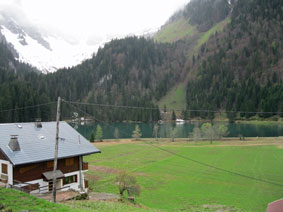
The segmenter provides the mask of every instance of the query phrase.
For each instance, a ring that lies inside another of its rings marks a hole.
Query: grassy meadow
[[[37,212],[123,212],[127,211],[132,212],[144,212],[149,211],[138,206],[139,205],[128,204],[117,202],[111,202],[89,201],[73,201],[73,200],[63,203],[65,204],[59,203],[55,204],[42,199],[39,199],[31,195],[18,191],[12,189],[0,188],[0,211],[7,212],[20,212],[24,211]],[[1,210],[1,208],[3,205],[5,209]],[[151,212],[159,212],[155,210]]]
[[[141,195],[135,199],[137,203],[145,206],[145,208],[166,211],[216,211],[217,207],[225,208],[230,211],[265,211],[267,204],[282,197],[282,190],[283,186],[274,185],[238,176],[198,164],[183,158],[161,150],[152,146],[153,145],[160,147],[176,154],[194,159],[220,168],[283,185],[282,173],[283,148],[279,147],[283,144],[283,139],[275,139],[271,141],[261,141],[257,140],[249,141],[239,141],[235,143],[230,141],[222,142],[214,142],[213,146],[205,142],[198,143],[184,142],[156,142],[147,140],[146,144],[142,142],[107,142],[95,145],[102,151],[102,154],[97,154],[86,157],[85,160],[89,162],[89,170],[87,175],[90,181],[90,186],[93,191],[114,193],[118,194],[117,184],[115,186],[115,177],[122,169],[135,174],[142,189]],[[277,145],[270,145],[274,143]]]
[[[197,32],[197,31],[194,26],[192,26],[183,18],[178,19],[180,20],[174,21],[176,22],[169,23],[160,31],[155,35],[154,40],[157,42],[165,42],[171,43],[180,39],[187,38],[194,36]]]
[[[87,176],[91,190],[97,192],[106,192],[118,194],[118,189],[114,178],[123,170],[134,174],[142,188],[141,195],[136,198],[136,203],[113,201],[98,201],[88,200],[76,201],[72,200],[62,204],[54,204],[21,192],[10,189],[0,188],[0,204],[4,205],[6,210],[11,209],[16,212],[25,210],[34,211],[55,211],[62,212],[66,211],[81,212],[85,211],[104,212],[122,212],[126,211],[139,212],[168,212],[175,211],[210,212],[214,211],[255,212],[265,211],[268,203],[281,198],[282,194],[283,182],[282,176],[283,138],[249,138],[243,141],[232,139],[228,139],[224,141],[214,141],[212,145],[207,141],[195,142],[177,138],[175,143],[164,139],[156,141],[152,139],[145,139],[135,142],[129,140],[112,140],[94,144],[103,152],[85,157],[84,160],[89,162],[89,169]],[[191,159],[237,173],[264,180],[273,183],[268,183],[239,176],[196,163],[190,160]]]
[[[35,197],[25,193],[16,190],[3,188],[0,188],[0,205],[5,207],[2,211],[7,211],[11,210],[14,212],[27,211],[36,211],[47,212],[51,211],[62,212],[66,212],[71,211],[70,207],[64,205],[51,203],[46,201],[42,199],[39,199]],[[72,210],[74,212],[79,212],[82,210]]]
[[[160,100],[158,104],[160,108],[164,109],[164,105],[166,105],[167,108],[175,108],[179,110],[184,110],[186,107],[186,93],[184,86],[185,87],[182,83],[177,86],[177,87],[173,89],[165,96]]]

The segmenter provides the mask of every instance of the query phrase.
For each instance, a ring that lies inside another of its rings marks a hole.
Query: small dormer
[[[13,152],[18,151],[22,150],[20,148],[20,146],[18,140],[18,135],[11,135],[10,141],[8,145]]]
[[[41,119],[36,119],[35,123],[35,127],[38,128],[42,128],[42,126]]]

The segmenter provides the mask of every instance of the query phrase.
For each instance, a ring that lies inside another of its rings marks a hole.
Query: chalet
[[[22,123],[0,124],[0,180],[9,186],[33,193],[44,193],[52,190],[53,182],[53,165],[55,146],[56,122],[38,122],[34,123]],[[96,148],[91,143],[65,122],[60,122],[59,127],[59,138],[58,163],[56,173],[57,182],[55,187],[59,190],[66,190],[71,189],[79,191],[86,191],[88,186],[87,180],[85,180],[84,175],[88,168],[88,164],[83,161],[83,156],[101,152]]]

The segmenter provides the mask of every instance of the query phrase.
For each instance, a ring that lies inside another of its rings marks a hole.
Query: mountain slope
[[[159,30],[154,37],[155,41],[158,42],[162,42],[167,43],[165,42],[171,43],[169,42],[174,42],[181,39],[187,39],[191,38],[198,33],[194,26],[190,25],[184,17],[182,17],[177,20],[172,21],[168,23]]]
[[[194,41],[198,40],[206,32],[210,30],[213,26],[227,18],[233,8],[230,2],[226,0],[193,0],[187,4],[185,8],[181,10],[176,12],[168,21],[164,26],[162,26],[155,36],[155,40],[158,42],[173,42],[182,39],[191,39]]]
[[[186,57],[193,57],[204,43],[216,32],[221,32],[226,25],[230,22],[230,13],[232,9],[232,6],[230,2],[226,0],[193,0],[187,4],[185,8],[175,13],[161,29],[157,33],[154,38],[155,42],[171,43],[180,40],[184,40],[186,44]],[[188,76],[183,79],[180,86],[175,87],[166,94],[159,103],[160,106],[166,105],[169,108],[175,108],[181,110],[186,108],[186,91],[186,84],[190,77],[190,73]],[[187,65],[183,68],[187,70],[191,68]]]
[[[73,101],[107,104],[126,105],[131,106],[157,108],[155,102],[167,93],[168,90],[182,80],[185,74],[182,68],[185,62],[183,43],[165,44],[156,44],[151,40],[143,38],[129,37],[124,39],[114,40],[98,50],[97,54],[90,59],[85,61],[81,65],[71,68],[61,69],[54,73],[45,75],[26,72],[20,74],[16,74],[3,67],[3,75],[1,79],[4,83],[8,75],[11,78],[5,83],[6,89],[3,89],[3,101],[0,101],[1,109],[6,109],[24,107],[28,105],[32,105],[32,101],[37,103],[43,99],[51,101],[55,101],[59,95],[66,100]],[[126,120],[143,121],[155,121],[160,119],[159,110],[132,110],[112,108],[86,107],[87,112],[93,114],[98,120],[109,121],[122,121]],[[43,120],[49,120],[55,117],[54,111],[54,107],[50,107],[44,111],[34,109],[24,110],[20,112],[12,111],[10,115],[2,114],[7,119],[1,119],[1,121],[26,121],[43,112],[45,113],[40,115]],[[67,106],[62,111],[62,118],[70,118],[73,112],[79,112]],[[5,98],[7,99],[9,104],[4,103]],[[26,92],[25,97],[21,91]],[[39,95],[38,99],[35,95]],[[22,98],[15,98],[18,96]]]
[[[0,60],[1,70],[0,80],[1,84],[1,91],[0,106],[2,110],[14,108],[18,110],[1,115],[1,121],[5,122],[18,121],[30,121],[37,116],[41,116],[43,120],[55,119],[55,106],[46,106],[45,108],[22,110],[17,109],[29,105],[56,100],[59,95],[66,100],[92,103],[156,108],[156,110],[136,109],[135,110],[109,107],[91,106],[84,106],[84,110],[93,115],[99,120],[108,121],[157,121],[160,117],[157,105],[161,108],[165,105],[179,109],[200,110],[243,111],[239,113],[227,113],[232,121],[236,116],[250,118],[256,111],[260,112],[259,116],[264,118],[275,115],[283,109],[282,70],[283,61],[282,20],[281,8],[283,3],[279,1],[272,1],[252,0],[248,2],[241,0],[233,2],[229,2],[230,11],[227,16],[221,15],[212,16],[216,14],[227,14],[225,7],[223,12],[214,11],[207,22],[205,16],[201,15],[196,24],[189,21],[194,17],[189,15],[188,25],[195,24],[194,27],[198,32],[199,37],[182,39],[169,43],[155,42],[150,39],[131,37],[112,41],[99,50],[92,58],[75,67],[61,69],[55,73],[44,75],[30,72],[31,68],[13,59],[13,54],[7,50],[9,46],[4,42],[0,51],[3,56]],[[78,110],[66,105],[62,113],[62,118],[71,118],[72,114]],[[214,118],[214,113],[204,112],[190,112],[191,117],[200,116],[204,118]],[[212,8],[207,6],[222,1],[203,0],[204,8]],[[201,32],[206,26],[210,26],[205,32]],[[184,21],[186,16],[181,13]],[[192,0],[190,5],[198,0]],[[194,14],[201,14],[200,10]],[[270,111],[274,113],[264,113]]]
[[[263,1],[255,0],[247,1],[239,0],[235,3],[231,18],[231,23],[220,33],[215,33],[206,43],[202,45],[197,57],[187,61],[190,65],[191,72],[192,74],[187,86],[187,103],[188,109],[208,109],[215,110],[219,109],[231,111],[269,112],[273,111],[275,113],[259,113],[260,117],[269,117],[276,114],[279,111],[283,111],[283,93],[282,76],[283,54],[282,49],[283,41],[282,37],[283,29],[282,24],[283,16],[280,8],[283,6],[282,1]],[[213,114],[203,113],[191,113],[191,116],[200,116],[213,118]],[[243,112],[237,115],[248,118],[256,114]],[[227,113],[232,121],[237,114],[233,113]]]

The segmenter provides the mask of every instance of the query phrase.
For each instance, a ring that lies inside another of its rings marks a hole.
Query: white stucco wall
[[[8,184],[13,184],[13,165],[8,161],[4,160],[0,160],[0,174],[4,174],[2,172],[2,164],[6,164],[7,166],[8,175],[7,173],[8,176]]]

